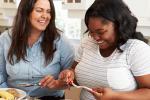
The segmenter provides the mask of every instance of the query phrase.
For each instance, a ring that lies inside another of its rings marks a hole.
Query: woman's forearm
[[[134,91],[128,92],[118,92],[118,94],[116,98],[116,100],[150,100],[150,89],[144,88],[140,88],[142,89],[138,89]]]

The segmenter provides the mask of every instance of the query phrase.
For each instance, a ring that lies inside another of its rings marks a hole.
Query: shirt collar
[[[37,41],[33,44],[38,44],[42,42],[44,34],[44,32],[42,32],[38,40],[39,41]]]

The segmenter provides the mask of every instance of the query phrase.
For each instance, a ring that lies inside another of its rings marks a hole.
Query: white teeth
[[[99,41],[96,43],[101,44],[105,41]]]
[[[47,22],[44,20],[38,20],[40,21],[38,22],[43,24]]]
[[[41,23],[45,23],[45,21],[38,21]]]

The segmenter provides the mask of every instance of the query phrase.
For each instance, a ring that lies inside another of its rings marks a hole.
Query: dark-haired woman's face
[[[35,4],[32,12],[31,13],[29,18],[30,18],[31,27],[31,31],[37,31],[41,32],[45,30],[49,23],[51,18],[50,12],[51,12],[50,4],[49,0],[37,0]]]
[[[95,17],[93,19],[93,17],[89,19],[88,26],[90,36],[96,41],[100,48],[101,49],[108,49],[115,46],[116,44],[116,34],[114,26],[114,24],[110,21]]]

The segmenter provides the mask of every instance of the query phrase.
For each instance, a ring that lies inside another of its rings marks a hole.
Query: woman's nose
[[[93,38],[97,41],[101,40],[101,36],[97,35],[94,35]]]
[[[47,18],[47,16],[48,16],[46,12],[43,12],[41,16],[43,18]]]

